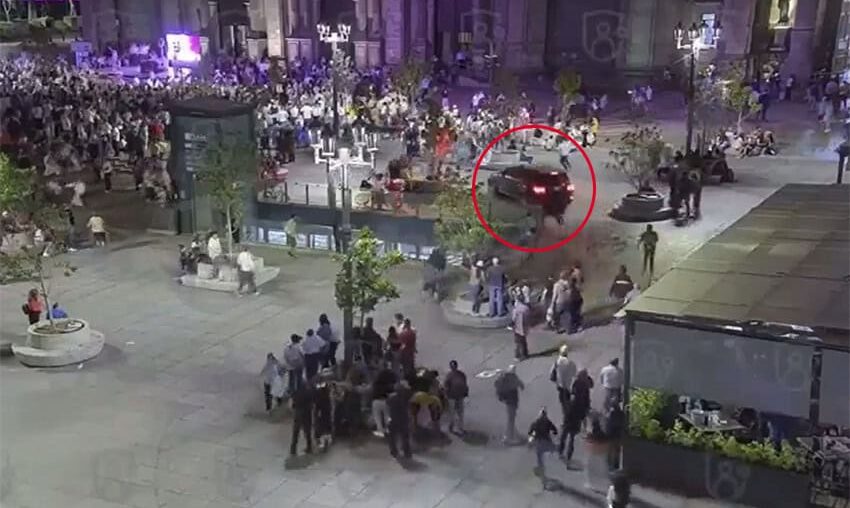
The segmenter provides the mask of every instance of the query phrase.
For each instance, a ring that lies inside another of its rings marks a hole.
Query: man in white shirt
[[[575,149],[570,141],[566,139],[562,139],[558,146],[559,155],[560,157],[559,161],[565,171],[569,171],[571,169],[571,165],[569,160],[569,156]]]
[[[561,346],[558,357],[553,367],[554,371],[553,380],[555,382],[558,393],[558,398],[565,415],[569,404],[572,383],[578,371],[576,364],[568,357],[568,348],[566,344]]]
[[[221,243],[217,233],[213,232],[210,236],[207,243],[207,253],[213,265],[214,276],[218,274],[222,253]]]
[[[326,345],[325,341],[315,333],[313,329],[308,329],[301,346],[303,352],[305,356],[305,372],[307,381],[311,379],[317,374],[323,356],[323,351]]]
[[[603,406],[605,414],[614,406],[619,404],[622,399],[623,372],[619,365],[619,359],[615,358],[607,365],[602,368],[600,372],[600,378],[601,384],[605,392],[605,398]]]
[[[252,255],[249,251],[247,246],[243,246],[241,251],[238,255],[236,260],[238,276],[238,283],[237,294],[241,297],[243,287],[248,286],[249,291],[256,295],[260,294],[255,285],[255,273],[254,275],[255,265],[254,260]]]

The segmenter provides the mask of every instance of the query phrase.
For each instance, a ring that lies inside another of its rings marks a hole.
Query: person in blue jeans
[[[491,266],[487,271],[486,277],[488,289],[489,303],[489,317],[503,316],[506,313],[504,295],[506,281],[505,268],[501,266],[498,257],[493,257]]]

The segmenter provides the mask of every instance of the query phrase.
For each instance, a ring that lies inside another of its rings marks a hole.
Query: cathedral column
[[[384,46],[384,59],[387,64],[393,65],[397,65],[401,63],[407,50],[405,40],[409,26],[408,20],[405,15],[405,5],[408,0],[384,0],[382,4],[383,10],[382,17],[385,21]]]
[[[285,23],[285,17],[286,11],[281,0],[264,0],[264,6],[267,41],[267,46],[269,57],[281,57],[285,55],[284,37],[286,28]]]
[[[812,73],[812,63],[815,44],[815,33],[819,0],[803,0],[795,2],[793,13],[793,23],[790,32],[790,46],[788,55],[782,67],[782,71],[786,76],[794,73],[801,82]]]

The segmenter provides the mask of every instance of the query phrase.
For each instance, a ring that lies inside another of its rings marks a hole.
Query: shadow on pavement
[[[490,440],[490,436],[483,432],[477,431],[472,431],[466,430],[463,435],[458,436],[458,440],[459,439],[466,444],[472,446],[486,446]]]

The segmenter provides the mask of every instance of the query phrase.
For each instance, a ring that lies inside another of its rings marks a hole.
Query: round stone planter
[[[612,210],[610,214],[613,218],[624,221],[637,222],[645,222],[669,219],[672,215],[672,210],[664,205],[665,197],[657,192],[652,191],[629,194],[620,199],[620,203]]]
[[[28,327],[28,336],[25,344],[21,346],[13,345],[12,350],[15,356],[25,365],[33,367],[55,367],[68,365],[88,360],[96,356],[102,351],[104,344],[104,338],[102,334],[91,329],[90,325],[84,320],[73,318],[54,320],[56,327],[62,331],[49,331],[41,329],[50,325],[49,321],[41,321]]]
[[[467,299],[459,298],[443,301],[441,307],[445,318],[447,322],[453,325],[463,327],[485,329],[493,329],[504,328],[508,326],[513,322],[510,313],[504,316],[490,317],[486,314],[487,306],[486,302],[482,304],[481,310],[485,312],[476,314],[472,312],[472,302]]]

